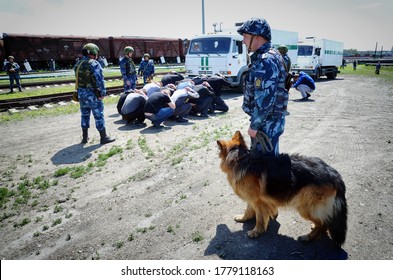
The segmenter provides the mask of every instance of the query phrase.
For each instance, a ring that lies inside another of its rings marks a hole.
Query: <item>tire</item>
[[[327,78],[331,80],[335,79],[337,76],[337,69],[333,69],[333,71],[328,73],[327,75],[326,73]]]
[[[314,81],[318,81],[320,77],[320,69],[318,68],[317,67],[316,72],[312,77],[314,80]]]
[[[244,72],[241,76],[238,87],[239,91],[243,93],[245,89],[245,83],[246,73],[248,72]]]

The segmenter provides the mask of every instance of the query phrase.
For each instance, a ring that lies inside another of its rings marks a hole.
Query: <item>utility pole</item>
[[[374,59],[376,59],[377,50],[378,42],[376,42],[376,45],[374,55]]]
[[[205,34],[205,13],[204,0],[202,0],[202,34]]]

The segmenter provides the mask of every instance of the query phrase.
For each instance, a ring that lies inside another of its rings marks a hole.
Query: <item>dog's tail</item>
[[[347,204],[345,196],[345,186],[344,181],[340,180],[333,206],[333,211],[332,216],[327,225],[328,230],[332,239],[336,244],[336,245],[341,246],[345,242],[347,229],[347,212],[348,214]]]

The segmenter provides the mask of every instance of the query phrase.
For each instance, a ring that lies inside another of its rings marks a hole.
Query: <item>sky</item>
[[[94,36],[137,36],[164,37],[189,39],[198,34],[202,34],[202,0],[152,0],[148,1],[134,0],[113,0],[107,1],[93,0],[0,0],[0,36],[4,33],[16,33],[20,34]],[[298,32],[299,37],[314,36],[344,42],[344,49],[374,50],[378,42],[377,50],[391,50],[393,46],[393,0],[370,1],[366,0],[280,0],[276,1],[254,0],[204,0],[205,14],[205,33],[212,32],[214,23],[221,25],[223,29],[231,29],[236,22],[242,22],[252,17],[265,18],[273,29],[285,30]]]

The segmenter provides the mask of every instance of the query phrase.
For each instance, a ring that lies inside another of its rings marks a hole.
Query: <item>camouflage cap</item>
[[[245,34],[243,33],[264,37],[266,40],[271,41],[271,29],[269,25],[265,19],[261,18],[261,19],[257,18],[253,18],[244,22],[243,25],[236,31],[241,35]]]
[[[281,45],[278,47],[278,51],[282,54],[286,54],[288,51],[288,47],[285,45]]]
[[[85,50],[87,54],[98,55],[99,51],[99,47],[96,44],[92,43],[88,43],[84,45],[82,51]]]
[[[14,59],[14,57],[10,55],[9,57],[8,55],[8,59]]]
[[[134,48],[130,46],[126,46],[124,49],[124,54],[126,55],[130,52],[134,52]]]
[[[147,53],[146,53],[142,56],[144,57],[146,57],[150,58],[150,55]]]

